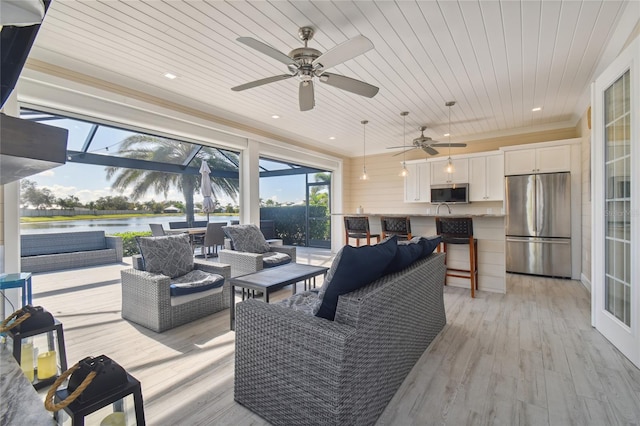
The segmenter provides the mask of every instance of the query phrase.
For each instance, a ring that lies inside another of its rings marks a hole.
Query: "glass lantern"
[[[26,313],[30,313],[30,318],[21,322],[16,326],[9,329],[6,336],[13,348],[13,355],[27,378],[33,385],[35,389],[39,389],[51,385],[67,367],[65,343],[62,324],[47,312],[40,307],[35,307],[28,305],[17,312],[16,323]]]
[[[85,426],[141,426],[145,425],[143,402],[140,382],[128,373],[108,357],[102,355],[95,358],[90,357],[81,361],[71,369],[71,375],[66,389],[50,389],[47,400],[51,397],[55,405],[62,407],[47,407],[49,401],[45,401],[45,408],[54,411],[54,417],[58,425]],[[82,387],[85,389],[76,397],[72,396],[74,391]],[[89,377],[88,370],[96,373],[94,377]],[[58,384],[70,372],[67,372],[54,386]],[[100,368],[95,368],[97,364],[101,364]]]

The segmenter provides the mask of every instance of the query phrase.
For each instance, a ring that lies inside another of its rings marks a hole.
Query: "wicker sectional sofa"
[[[122,262],[123,254],[123,243],[121,237],[111,236],[105,236],[104,231],[82,231],[78,232],[21,235],[21,270],[27,272],[44,272],[92,266],[105,264]]]
[[[236,312],[235,400],[275,425],[361,425],[374,424],[416,362],[446,323],[443,296],[445,273],[444,254],[435,253],[416,261],[401,271],[385,275],[366,286],[339,297],[334,322],[277,304],[268,304],[252,299],[237,304]]]

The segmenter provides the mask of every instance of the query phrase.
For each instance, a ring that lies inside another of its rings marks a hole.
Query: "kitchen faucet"
[[[438,204],[436,208],[436,215],[440,214],[439,213],[439,210],[442,205],[445,205],[447,207],[449,215],[450,213],[451,215],[451,209],[449,205],[445,202]]]

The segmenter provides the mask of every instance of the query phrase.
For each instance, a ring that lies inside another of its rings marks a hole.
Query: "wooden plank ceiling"
[[[448,125],[446,101],[458,101],[451,111],[451,141],[460,141],[529,129],[558,128],[575,125],[588,104],[588,88],[615,28],[624,12],[627,1],[304,1],[265,1],[87,0],[79,1],[53,0],[30,57],[180,102],[199,106],[216,115],[319,146],[342,155],[362,156],[363,132],[360,120],[369,119],[366,135],[367,154],[385,152],[388,146],[402,145],[405,137],[400,111],[410,111],[406,124],[406,142],[418,136],[418,126],[427,125],[426,135],[445,142]],[[316,33],[308,45],[323,52],[361,33],[371,40],[376,48],[329,70],[379,86],[380,91],[372,100],[315,82],[315,109],[305,112],[298,111],[298,80],[294,78],[239,92],[229,90],[235,85],[288,72],[285,65],[236,41],[237,36],[253,37],[285,53],[303,45],[297,34],[300,26],[312,26]],[[167,71],[178,76],[172,81],[163,76]]]

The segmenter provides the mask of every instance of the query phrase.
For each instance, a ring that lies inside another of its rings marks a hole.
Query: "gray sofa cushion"
[[[227,226],[222,228],[225,233],[232,241],[234,250],[245,252],[262,254],[270,251],[270,247],[259,228],[254,225],[250,224],[248,225],[237,225]]]
[[[188,233],[157,237],[136,237],[137,242],[144,262],[144,269],[148,272],[160,274],[174,278],[184,275],[193,270],[193,250],[191,246]]]
[[[286,307],[290,309],[303,312],[310,315],[314,315],[315,312],[321,301],[319,300],[317,292],[311,291],[306,291],[304,292],[295,294],[286,299],[275,303],[275,304]]]
[[[21,235],[21,257],[52,254],[69,253],[85,251],[102,250],[108,248],[106,242],[104,231],[82,231],[78,232],[42,234]]]

